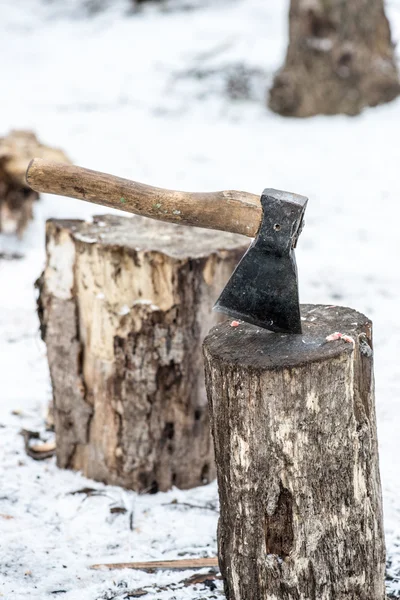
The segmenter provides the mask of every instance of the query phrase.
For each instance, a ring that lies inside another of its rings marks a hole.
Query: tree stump
[[[32,190],[25,181],[25,173],[31,159],[37,157],[62,162],[70,162],[64,153],[60,150],[48,147],[40,143],[33,132],[13,130],[6,137],[0,138],[0,232],[9,233],[17,233],[20,237],[33,216],[33,204],[39,197],[38,193]]]
[[[371,322],[363,315],[347,308],[304,305],[302,309],[303,335],[274,334],[247,324],[232,328],[228,321],[213,328],[204,343],[206,382],[215,449],[221,509],[218,531],[219,561],[228,600],[384,600],[385,553],[374,397],[372,335]],[[346,334],[355,340],[326,341],[326,337],[334,332]]]
[[[332,115],[342,113],[356,116],[365,106],[373,106],[393,100],[400,94],[400,85],[388,20],[385,14],[383,0],[352,0],[348,2],[341,0],[291,0],[289,19],[289,44],[285,65],[276,75],[269,97],[269,105],[272,110],[284,116],[306,117],[318,114]]]
[[[54,397],[54,417],[57,445],[57,462],[60,467],[81,470],[87,477],[141,491],[164,491],[175,485],[181,488],[190,488],[210,481],[216,476],[204,383],[201,341],[218,317],[211,312],[212,305],[248,245],[248,239],[241,236],[166,224],[138,217],[130,218],[96,216],[93,222],[50,220],[47,224],[47,264],[39,283],[40,294],[39,303],[43,338],[46,344]]]

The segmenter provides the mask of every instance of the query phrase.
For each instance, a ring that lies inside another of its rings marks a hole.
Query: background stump
[[[374,399],[371,322],[363,315],[347,308],[304,305],[302,309],[304,335],[274,334],[247,324],[234,328],[227,322],[214,327],[204,342],[206,382],[215,448],[221,510],[218,532],[219,560],[228,600],[384,600],[385,553]],[[327,342],[326,337],[334,332],[341,332],[353,337],[355,344],[339,340]]]
[[[284,116],[306,117],[318,114],[340,114],[357,115],[365,106],[372,106],[391,101],[400,94],[400,85],[389,23],[386,17],[383,0],[353,0],[346,2],[342,0],[291,0],[289,18],[289,44],[284,66],[276,75],[269,97],[269,105],[272,110]]]
[[[47,265],[39,283],[40,292],[39,303],[43,338],[46,344],[54,397],[54,417],[57,445],[57,462],[60,467],[81,470],[87,477],[142,491],[167,490],[173,485],[186,489],[207,482],[215,477],[214,458],[208,417],[201,348],[201,341],[219,315],[211,313],[212,305],[248,245],[248,239],[241,236],[171,225],[137,217],[129,218],[104,216],[95,218],[94,222],[50,220],[47,224]]]
[[[21,130],[13,130],[6,136],[0,139],[0,232],[9,233],[17,233],[20,237],[33,216],[33,203],[39,198],[39,194],[31,189],[25,181],[26,170],[31,159],[37,157],[62,162],[70,162],[64,153],[60,150],[48,147],[40,143],[33,132]]]

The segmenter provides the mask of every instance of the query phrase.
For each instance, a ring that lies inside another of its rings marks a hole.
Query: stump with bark
[[[47,265],[39,283],[40,292],[39,305],[43,338],[46,344],[54,397],[54,417],[57,445],[57,462],[60,467],[81,470],[87,477],[141,491],[165,491],[173,485],[188,488],[208,482],[216,476],[208,417],[201,349],[202,340],[218,316],[211,312],[213,303],[248,245],[248,239],[241,236],[159,223],[150,219],[103,216],[95,218],[94,223],[52,220],[47,223]]]
[[[219,561],[228,600],[384,600],[385,553],[374,397],[372,336],[371,323],[365,316],[350,309],[305,305],[302,309],[303,335],[274,334],[247,324],[232,328],[228,322],[214,327],[204,342],[206,381],[215,449],[221,509],[218,531]],[[333,331],[348,335],[343,339],[325,340]]]
[[[355,116],[365,107],[388,102],[400,95],[400,85],[389,25],[384,8],[383,0],[353,0],[346,2],[342,0],[291,0],[289,19],[289,45],[284,66],[276,75],[269,97],[269,105],[272,110],[284,116],[306,117],[318,114],[332,115],[342,113]]]
[[[33,204],[39,198],[39,194],[31,189],[25,181],[25,173],[30,160],[35,157],[62,162],[70,162],[63,151],[42,145],[32,131],[12,130],[7,136],[0,138],[0,232],[9,233],[16,233],[21,236],[29,222],[33,217]]]

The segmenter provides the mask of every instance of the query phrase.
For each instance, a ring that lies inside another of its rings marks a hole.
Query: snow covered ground
[[[367,111],[358,118],[315,118],[304,121],[281,119],[264,108],[265,89],[283,60],[287,39],[287,3],[261,0],[179,0],[127,14],[127,0],[115,0],[99,14],[81,15],[80,0],[2,0],[0,4],[0,136],[15,128],[33,128],[43,142],[62,147],[75,163],[161,186],[191,190],[234,188],[260,193],[264,187],[278,187],[310,196],[306,226],[297,251],[302,301],[348,305],[366,313],[374,321],[377,406],[389,571],[388,591],[400,598],[400,469],[399,464],[400,398],[400,322],[397,314],[400,290],[399,250],[400,194],[399,163],[400,101]],[[33,284],[44,264],[44,222],[47,217],[88,217],[105,211],[76,201],[47,196],[35,208],[36,217],[22,243],[7,236],[0,237],[0,250],[23,252],[24,260],[0,261],[0,425],[1,441],[0,480],[0,595],[8,599],[61,597],[70,600],[126,599],[133,590],[153,585],[152,597],[162,600],[218,598],[221,588],[171,586],[192,573],[105,572],[88,570],[92,563],[215,555],[217,512],[216,483],[192,491],[140,496],[83,479],[79,474],[57,470],[53,460],[37,463],[24,454],[20,428],[40,429],[51,393],[44,346],[39,337]],[[231,75],[243,72],[243,65],[252,73],[247,86],[248,99],[241,99]],[[392,1],[388,7],[395,42],[400,39],[400,1]],[[70,494],[85,486],[105,491],[105,495]],[[110,506],[125,506],[126,514],[110,514]],[[208,507],[201,509],[170,503],[174,501]]]

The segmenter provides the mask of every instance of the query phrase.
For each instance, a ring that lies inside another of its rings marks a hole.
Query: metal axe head
[[[275,332],[298,334],[302,332],[299,303],[297,271],[294,250],[303,226],[303,219],[308,199],[302,196],[272,189],[265,189],[261,197],[263,216],[257,236],[236,268],[216,303],[214,309],[250,323]]]
[[[255,239],[235,271],[214,307],[218,310],[256,325],[276,332],[301,333],[301,328],[296,265],[293,251],[302,228],[307,199],[298,195],[271,189],[264,190],[260,203],[258,197],[244,192],[230,191],[202,193],[180,192],[158,188],[71,165],[35,159],[28,166],[26,177],[28,183],[34,190],[76,198],[164,221],[243,234]]]

